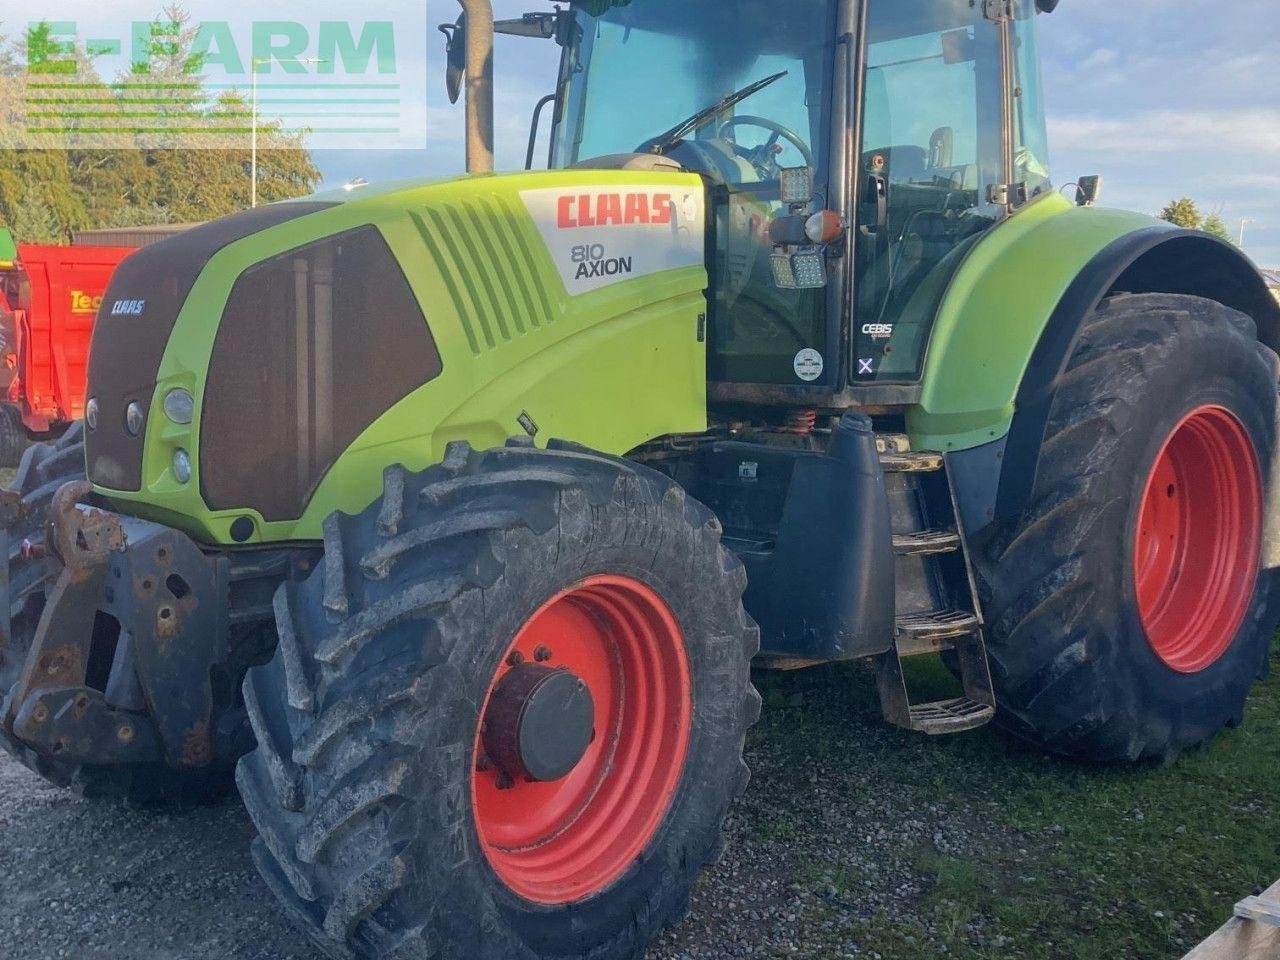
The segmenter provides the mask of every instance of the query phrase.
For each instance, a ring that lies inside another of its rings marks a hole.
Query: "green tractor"
[[[216,791],[234,776],[256,827],[257,866],[289,914],[334,958],[632,958],[685,911],[694,879],[720,852],[725,812],[747,785],[743,738],[761,709],[750,669],[871,660],[887,721],[931,735],[996,723],[1047,750],[1092,761],[1165,760],[1239,722],[1277,623],[1273,497],[1280,311],[1256,269],[1232,246],[1146,217],[1096,208],[1097,179],[1080,181],[1069,200],[1050,180],[1034,31],[1054,0],[584,0],[495,27],[562,47],[548,171],[492,176],[492,13],[487,0],[464,0],[465,18],[451,33],[452,82],[467,89],[470,176],[315,196],[235,215],[138,252],[117,270],[94,333],[86,421],[56,443],[33,447],[4,503],[7,560],[0,657],[2,740],[32,770],[85,791],[149,798]],[[940,656],[957,675],[954,698],[913,700],[904,659]]]

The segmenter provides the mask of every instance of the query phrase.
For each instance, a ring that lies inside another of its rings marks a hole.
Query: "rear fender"
[[[1115,293],[1174,293],[1210,298],[1250,315],[1258,323],[1260,340],[1275,349],[1280,343],[1280,309],[1255,266],[1237,248],[1210,236],[1137,214],[1094,208],[1077,208],[1060,196],[1041,199],[998,227],[973,250],[955,278],[941,306],[926,361],[921,401],[908,412],[908,428],[915,448],[947,451],[966,528],[972,533],[988,521],[1020,512],[1034,481],[1034,466],[1055,388],[1077,342],[1084,321],[1106,297]]]
[[[1016,409],[1004,455],[997,500],[996,517],[1011,517],[1023,510],[1034,484],[1036,458],[1043,441],[1055,391],[1077,344],[1085,320],[1107,296],[1122,293],[1161,293],[1195,296],[1216,301],[1250,316],[1257,323],[1259,340],[1273,349],[1280,347],[1280,304],[1273,298],[1256,266],[1237,247],[1202,232],[1174,229],[1159,224],[1121,237],[1096,254],[1061,299],[1036,347],[1017,394]]]

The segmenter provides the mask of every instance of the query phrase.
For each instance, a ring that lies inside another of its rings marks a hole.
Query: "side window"
[[[1015,163],[1014,182],[1025,182],[1031,197],[1051,188],[1048,141],[1043,104],[1043,93],[1036,35],[1037,17],[1034,0],[1017,0],[1016,15],[1012,31],[1014,47],[1014,131]]]
[[[999,28],[983,16],[982,5],[958,0],[903,4],[897,0],[872,0],[868,21],[862,151],[857,189],[861,232],[857,239],[856,355],[852,369],[860,380],[911,380],[917,376],[937,304],[964,253],[1000,213],[988,200],[988,186],[1003,182],[1003,64]]]
[[[375,420],[411,392],[441,374],[441,358],[422,311],[400,267],[379,232],[370,225],[274,257],[246,270],[234,285],[218,329],[205,392],[200,437],[201,492],[211,509],[254,508],[268,521],[299,518],[319,482],[343,451]]]

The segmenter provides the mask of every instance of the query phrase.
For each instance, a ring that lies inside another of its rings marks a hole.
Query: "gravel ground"
[[[7,937],[9,960],[40,960],[57,957],[95,960],[314,960],[318,957],[276,912],[269,892],[255,874],[247,850],[253,829],[237,800],[170,812],[138,810],[116,802],[86,801],[49,786],[0,753],[0,937]],[[856,956],[853,937],[857,919],[906,904],[920,895],[924,883],[902,856],[922,843],[962,854],[975,852],[975,835],[965,824],[969,810],[934,806],[904,815],[902,787],[878,780],[869,768],[853,779],[811,762],[797,772],[770,737],[753,743],[749,758],[755,770],[752,790],[731,821],[729,854],[699,887],[691,918],[653,947],[652,960],[699,960],[724,957]],[[788,694],[785,709],[803,706],[803,692]],[[842,878],[859,877],[852,890]]]
[[[729,853],[696,889],[691,917],[652,946],[649,960],[794,957],[817,960],[924,960],[936,957],[1046,960],[1178,957],[1228,916],[1231,903],[1280,873],[1280,850],[1274,842],[1274,790],[1280,759],[1275,745],[1277,683],[1266,686],[1248,726],[1171,769],[1091,771],[1042,757],[987,731],[939,740],[903,734],[880,723],[870,674],[847,666],[761,679],[766,714],[747,745],[755,780],[731,819]],[[252,827],[237,800],[165,813],[82,799],[50,787],[0,753],[0,956],[8,960],[320,960],[276,911],[247,854]],[[1195,808],[1191,832],[1180,818]]]

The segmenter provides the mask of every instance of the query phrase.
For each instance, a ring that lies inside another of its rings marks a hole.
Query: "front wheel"
[[[683,915],[696,874],[718,853],[727,806],[747,785],[742,742],[760,707],[748,675],[759,634],[741,607],[744,569],[721,545],[718,521],[669,480],[642,467],[576,449],[538,450],[519,445],[480,454],[454,444],[443,464],[420,474],[388,469],[383,498],[358,517],[335,515],[327,525],[325,564],[303,585],[284,585],[275,598],[281,646],[273,663],[249,673],[244,695],[260,746],[238,769],[242,794],[260,833],[254,851],[260,870],[293,917],[327,950],[364,957],[568,958],[639,957],[649,939]]]
[[[27,433],[20,408],[12,403],[0,403],[0,468],[16,468],[20,465],[24,452],[32,445],[32,441]]]
[[[1276,442],[1277,358],[1258,341],[1252,320],[1215,302],[1185,296],[1125,295],[1106,300],[1087,324],[1056,390],[1043,443],[1037,454],[1031,503],[1018,522],[1000,532],[979,564],[985,587],[990,651],[1003,724],[1015,733],[1063,754],[1101,760],[1167,758],[1240,721],[1250,687],[1265,672],[1275,621],[1273,571],[1264,568],[1264,529]]]

